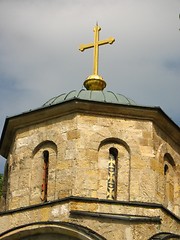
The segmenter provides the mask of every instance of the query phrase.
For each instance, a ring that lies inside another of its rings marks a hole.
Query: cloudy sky
[[[140,105],[155,106],[160,106],[163,110],[176,124],[180,125],[180,93],[180,22],[179,18],[180,8],[180,0],[98,0],[19,0],[0,0],[0,133],[2,130],[6,116],[10,116],[21,113],[27,110],[37,108],[52,97],[71,90],[82,88],[83,82],[92,72],[92,64],[93,52],[91,48],[82,53],[78,50],[80,43],[89,43],[93,41],[93,28],[97,21],[102,29],[99,37],[103,39],[113,36],[116,40],[114,44],[100,47],[100,62],[99,73],[107,81],[107,89],[131,98]],[[4,159],[0,157],[0,172],[3,172]]]

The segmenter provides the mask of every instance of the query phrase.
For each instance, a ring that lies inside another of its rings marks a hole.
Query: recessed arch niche
[[[55,189],[55,175],[57,160],[57,146],[53,141],[47,140],[42,142],[41,142],[36,146],[32,152],[31,176],[30,185],[30,204],[35,204],[44,201],[44,196],[42,199],[42,190],[44,182],[44,169],[46,164],[45,163],[45,155],[49,154],[48,155],[48,176],[45,177],[48,179],[47,186],[47,192],[45,200],[54,200],[54,192],[50,191],[48,191],[48,185],[51,185],[51,189]]]
[[[175,201],[175,196],[176,178],[176,166],[173,158],[169,153],[165,153],[164,156],[164,205],[169,208],[167,209],[173,210],[172,208],[173,204]]]
[[[102,140],[99,146],[98,151],[99,149],[98,156],[98,169],[99,173],[98,186],[98,198],[106,199],[119,200],[129,200],[130,182],[130,149],[127,143],[124,141],[120,139],[116,138],[107,138],[103,140]],[[113,198],[109,198],[109,195],[108,186],[112,186],[112,181],[109,185],[109,177],[112,178],[112,171],[116,172],[115,173],[115,176],[113,181],[116,181],[115,185],[114,183],[115,189],[115,197]],[[114,167],[111,160],[112,156],[115,160],[114,165]]]

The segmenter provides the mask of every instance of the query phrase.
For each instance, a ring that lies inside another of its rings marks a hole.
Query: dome
[[[42,107],[46,107],[68,101],[69,100],[76,99],[80,99],[90,101],[102,102],[107,103],[123,104],[128,105],[136,105],[136,103],[132,100],[120,94],[116,94],[111,91],[105,91],[89,90],[81,89],[80,91],[74,90],[68,93],[65,93],[52,98],[45,103]]]

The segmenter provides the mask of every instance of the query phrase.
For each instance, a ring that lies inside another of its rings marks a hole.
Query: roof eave
[[[58,104],[42,108],[27,112],[14,116],[6,118],[0,142],[0,153],[3,157],[7,158],[16,130],[25,127],[45,121],[58,117],[67,115],[75,113],[83,113],[99,115],[104,115],[117,117],[121,117],[131,119],[148,120],[153,122],[157,125],[170,136],[172,140],[176,142],[176,144],[180,145],[180,129],[163,111],[160,107],[149,107],[133,105],[126,105],[110,103],[106,103],[84,100],[77,99],[74,99]]]

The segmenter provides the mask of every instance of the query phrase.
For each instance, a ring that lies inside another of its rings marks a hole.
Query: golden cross
[[[115,39],[111,37],[105,40],[103,40],[99,41],[99,32],[101,29],[101,28],[97,23],[93,30],[94,32],[94,43],[86,44],[81,44],[79,49],[80,51],[84,51],[86,49],[93,48],[94,46],[94,58],[93,69],[93,73],[94,75],[98,75],[98,67],[99,51],[99,46],[102,45],[109,44],[107,43],[112,44],[115,40]]]

